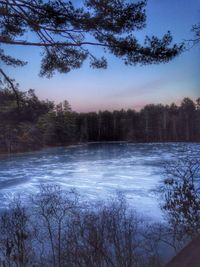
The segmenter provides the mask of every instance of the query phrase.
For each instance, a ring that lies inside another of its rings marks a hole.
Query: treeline
[[[134,110],[106,111],[83,113],[78,113],[72,111],[68,102],[66,101],[57,105],[51,101],[40,101],[32,89],[27,92],[21,92],[17,91],[17,94],[9,90],[0,90],[0,152],[13,152],[37,149],[44,146],[49,146],[64,145],[81,142],[121,141],[138,142],[168,142],[189,141],[196,142],[200,142],[200,98],[194,103],[191,99],[187,98],[184,99],[179,107],[173,103],[169,106],[160,104],[156,105],[152,104],[145,106],[142,110],[138,112]]]

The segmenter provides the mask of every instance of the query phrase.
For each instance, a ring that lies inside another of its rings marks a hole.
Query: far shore
[[[47,145],[37,149],[17,151],[8,152],[0,150],[0,156],[5,156],[16,155],[20,154],[36,152],[41,151],[45,149],[55,148],[64,147],[69,147],[67,148],[73,147],[94,144],[167,144],[172,143],[177,144],[175,143],[181,144],[179,143],[186,144],[200,144],[200,142],[195,142],[191,141],[185,142],[187,141],[175,141],[157,142],[158,141],[150,142],[144,142],[126,141],[93,141],[89,142],[82,142],[65,144],[49,145],[47,147]]]

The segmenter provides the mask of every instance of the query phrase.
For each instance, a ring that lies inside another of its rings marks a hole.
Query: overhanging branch
[[[85,45],[97,46],[106,47],[110,47],[110,45],[104,44],[103,43],[89,42],[72,43],[60,42],[49,43],[35,42],[19,41],[11,40],[7,40],[3,38],[0,37],[0,42],[4,44],[11,45],[15,45],[30,46],[47,47],[65,46],[70,46],[79,47]]]
[[[18,116],[20,113],[20,101],[18,92],[16,88],[15,87],[15,86],[12,81],[0,67],[0,75],[2,75],[5,80],[8,84],[14,93],[16,98],[17,107],[18,111]]]

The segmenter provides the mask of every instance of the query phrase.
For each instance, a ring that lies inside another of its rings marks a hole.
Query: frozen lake
[[[56,183],[67,189],[74,188],[86,199],[92,202],[109,198],[115,195],[117,191],[122,191],[127,198],[129,203],[134,206],[137,210],[155,219],[161,219],[161,213],[159,207],[159,196],[154,193],[155,189],[164,178],[163,171],[163,165],[169,161],[173,161],[191,151],[200,154],[200,144],[170,143],[147,144],[107,143],[92,144],[69,147],[50,148],[35,152],[17,154],[8,156],[4,155],[0,155],[0,208],[6,207],[13,195],[20,193],[25,200],[28,194],[37,192],[40,184],[47,183]]]

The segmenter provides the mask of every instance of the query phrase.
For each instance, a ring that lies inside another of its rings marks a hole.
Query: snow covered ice
[[[161,220],[161,212],[159,208],[159,198],[154,191],[163,178],[163,165],[182,156],[189,151],[199,154],[200,150],[200,144],[182,143],[133,144],[129,143],[96,143],[83,145],[67,147],[51,148],[45,149],[41,151],[0,156],[0,208],[5,208],[14,195],[20,194],[25,202],[30,193],[38,192],[40,184],[51,183],[59,184],[64,189],[75,188],[84,198],[90,202],[107,199],[115,195],[117,191],[123,192],[131,206],[140,212],[155,219]]]

